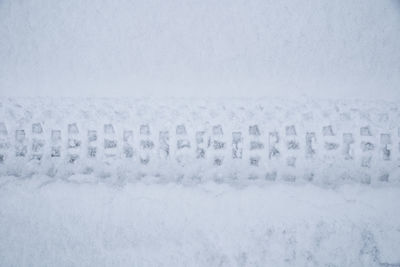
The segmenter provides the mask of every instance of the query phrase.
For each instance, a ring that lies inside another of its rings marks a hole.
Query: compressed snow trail
[[[400,189],[396,187],[375,188],[364,185],[345,185],[336,189],[326,189],[312,185],[297,186],[278,184],[259,186],[236,187],[224,184],[206,183],[194,186],[184,186],[176,183],[164,184],[142,183],[112,184],[100,182],[91,175],[74,175],[64,180],[56,180],[43,175],[25,179],[7,176],[0,177],[0,266],[193,266],[400,266]]]
[[[157,182],[203,183],[211,180],[226,183],[245,184],[279,182],[298,184],[310,183],[330,187],[346,184],[369,184],[373,186],[399,186],[400,179],[400,107],[398,102],[344,100],[284,99],[125,99],[98,98],[76,99],[26,98],[2,98],[0,102],[0,175],[27,177],[37,174],[58,178],[64,178],[74,174],[95,174],[100,180],[115,175],[132,181],[147,180],[157,177]]]

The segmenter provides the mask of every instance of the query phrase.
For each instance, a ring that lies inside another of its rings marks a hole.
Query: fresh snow
[[[372,188],[368,186],[344,186],[334,190],[308,185],[303,186],[279,185],[237,187],[212,183],[190,186],[178,184],[114,184],[98,183],[97,178],[89,176],[73,176],[65,180],[55,180],[45,176],[35,176],[30,178],[0,177],[0,266],[209,266],[400,266],[400,188]]]
[[[78,0],[0,0],[0,266],[44,267],[63,266],[123,266],[286,267],[400,267],[400,0],[278,0]]]

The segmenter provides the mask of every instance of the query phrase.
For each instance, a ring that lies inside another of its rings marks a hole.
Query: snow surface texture
[[[398,187],[343,186],[334,190],[308,185],[299,187],[279,184],[238,188],[229,185],[210,183],[193,186],[185,186],[173,183],[164,185],[139,183],[113,186],[98,182],[96,177],[86,176],[84,184],[79,174],[68,180],[55,180],[46,176],[36,176],[29,179],[0,176],[0,266],[7,266],[172,266],[275,266],[396,267],[400,267],[400,191]]]
[[[392,0],[212,0],[78,0],[0,0],[0,96],[129,96],[134,97],[181,96],[196,97],[213,96],[298,96],[302,94],[321,97],[357,97],[391,99],[400,98],[400,0]]]
[[[310,183],[326,186],[336,186],[346,183],[359,183],[377,185],[398,185],[400,180],[399,166],[400,152],[400,115],[398,103],[328,100],[315,102],[309,99],[300,99],[295,101],[272,99],[251,100],[247,99],[207,100],[172,99],[166,100],[78,99],[2,99],[0,103],[0,174],[27,177],[37,174],[43,174],[56,178],[67,178],[74,174],[92,174],[100,180],[118,183],[132,182],[141,180],[152,183],[179,182],[191,184],[212,180],[218,182],[242,184],[280,182],[301,184]]]
[[[309,99],[286,100],[272,99],[249,100],[243,99],[205,100],[175,99],[164,100],[94,99],[4,99],[0,103],[0,266],[296,266],[327,266],[400,267],[400,236],[399,137],[399,103],[329,100],[316,102]]]

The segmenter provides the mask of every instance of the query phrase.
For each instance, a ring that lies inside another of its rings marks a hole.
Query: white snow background
[[[188,187],[178,184],[127,184],[123,186],[112,186],[102,183],[92,182],[86,178],[86,183],[69,182],[36,176],[29,179],[18,179],[14,177],[1,177],[0,198],[0,261],[2,266],[339,266],[400,266],[400,215],[399,188],[370,188],[363,186],[346,186],[336,190],[324,189],[313,186],[295,186],[273,185],[257,187],[236,188],[228,185],[208,184]],[[83,177],[74,177],[79,181]]]
[[[162,127],[164,118],[173,128],[178,122],[174,114],[196,115],[184,123],[192,130],[202,124],[224,123],[247,128],[249,123],[272,127],[284,127],[288,122],[303,124],[303,111],[318,114],[311,123],[320,129],[326,123],[339,122],[342,115],[346,120],[342,130],[356,132],[366,122],[379,131],[389,131],[396,142],[389,146],[393,154],[390,162],[380,162],[371,169],[378,171],[390,164],[390,175],[398,178],[399,143],[400,55],[400,2],[396,0],[284,0],[280,1],[262,0],[119,0],[0,0],[0,122],[10,128],[8,138],[14,138],[15,130],[23,128],[31,135],[32,123],[42,123],[46,142],[50,144],[48,130],[57,127],[66,131],[66,125],[76,121],[85,127],[101,127],[108,122],[130,126],[158,122]],[[74,173],[63,177],[44,175],[38,165],[22,163],[20,169],[4,161],[0,178],[0,266],[323,266],[328,267],[359,266],[400,267],[400,188],[394,184],[359,184],[360,176],[345,184],[335,169],[328,174],[341,182],[328,186],[309,183],[225,183],[209,181],[198,183],[159,183],[151,174],[141,180],[124,173],[112,172],[101,178],[95,174]],[[327,114],[324,105],[304,106],[291,110],[292,105],[264,106],[271,111],[270,118],[259,112],[259,106],[249,105],[240,106],[241,115],[230,121],[224,105],[205,105],[204,113],[188,113],[193,104],[188,98],[202,97],[236,97],[265,98],[276,97],[297,99],[301,95],[315,98],[360,98],[370,101],[381,99],[392,102],[375,102],[372,108],[356,101],[356,107],[332,101]],[[102,106],[107,100],[88,100],[81,97],[158,97],[162,104],[153,106],[150,100],[145,111],[138,106],[111,104]],[[167,105],[163,97],[183,97],[183,111]],[[356,173],[359,167],[347,162],[345,170]],[[16,99],[10,97],[54,97],[55,101],[32,98]],[[386,113],[395,114],[382,122]],[[77,97],[78,101],[59,97]],[[44,170],[51,161],[41,164]],[[165,116],[165,104],[170,112]],[[86,102],[91,105],[73,105]]]
[[[279,0],[132,0],[17,0],[0,0],[0,96],[102,96],[115,97],[122,96],[141,97],[145,96],[212,97],[236,96],[240,97],[297,96],[301,94],[322,97],[350,97],[400,99],[400,4],[398,0]]]

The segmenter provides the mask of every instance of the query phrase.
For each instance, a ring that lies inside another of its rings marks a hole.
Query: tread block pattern
[[[190,142],[187,138],[187,133],[185,125],[181,124],[183,125],[178,125],[176,128],[176,134],[178,138],[177,141],[177,149],[179,150],[187,148],[190,148],[191,146]]]
[[[262,151],[264,148],[264,143],[260,140],[261,134],[261,132],[258,125],[257,124],[255,125],[251,125],[249,126],[249,130],[248,132],[250,141],[249,146],[249,154],[250,152],[249,162],[250,166],[258,167],[259,166],[262,159]]]
[[[382,148],[381,147],[382,156],[383,160],[387,161],[391,160],[391,149],[390,147],[392,143],[391,139],[391,135],[390,134],[382,133],[380,136],[380,140]]]
[[[133,131],[131,130],[124,130],[123,133],[123,154],[125,158],[131,158],[134,156],[133,143]]]
[[[15,137],[15,143],[16,141],[15,148],[15,153],[16,157],[25,157],[27,153],[27,146],[26,141],[25,130],[21,130],[16,130]]]
[[[75,163],[79,160],[80,156],[82,142],[81,142],[79,134],[79,129],[77,123],[72,123],[68,124],[68,130],[67,157],[67,162],[71,164]]]
[[[199,159],[203,159],[206,157],[206,153],[207,145],[211,142],[208,140],[206,140],[205,131],[197,131],[196,134],[195,138],[196,140],[196,158]]]
[[[384,111],[388,109],[362,109],[333,103],[330,110],[323,106],[310,112],[306,106],[291,110],[284,106],[248,108],[244,106],[234,109],[216,106],[207,111],[207,106],[195,111],[191,108],[180,117],[182,106],[175,106],[170,114],[167,107],[162,113],[135,113],[127,114],[101,112],[107,121],[96,121],[99,113],[94,117],[88,113],[83,116],[76,112],[67,119],[46,121],[41,118],[42,114],[31,114],[26,118],[17,118],[13,121],[0,121],[0,174],[13,173],[49,173],[48,166],[61,170],[50,171],[54,173],[61,173],[65,169],[64,175],[78,172],[83,173],[100,168],[95,172],[106,176],[116,170],[122,173],[126,170],[137,175],[132,177],[143,177],[147,175],[162,177],[179,174],[179,178],[207,176],[229,177],[233,180],[250,180],[255,183],[262,181],[280,181],[292,183],[318,182],[321,176],[343,171],[342,175],[332,178],[331,184],[354,181],[365,184],[377,183],[390,184],[400,180],[400,114],[396,108],[390,108],[392,114]],[[151,107],[152,111],[161,111],[156,107]],[[165,112],[166,116],[154,116]],[[229,178],[217,178],[221,181],[225,181]]]
[[[43,129],[41,123],[33,123],[32,126],[32,144],[31,148],[32,154],[32,159],[35,159],[39,161],[42,159],[44,151],[45,144],[45,140],[43,134]]]
[[[97,154],[97,143],[98,137],[97,130],[88,130],[87,133],[87,140],[88,144],[87,149],[87,154],[88,158],[96,158]]]
[[[159,154],[161,159],[168,159],[170,154],[170,148],[169,141],[170,143],[169,131],[160,131],[159,134]]]
[[[104,153],[105,157],[115,157],[117,154],[117,150],[118,142],[116,138],[114,126],[111,124],[104,124],[103,131],[104,137],[104,141],[103,145]]]
[[[140,141],[140,164],[145,165],[149,164],[150,160],[151,150],[153,150],[154,146],[155,146],[153,141],[150,138],[151,133],[149,124],[145,124],[140,126],[140,135],[142,139]]]
[[[212,144],[214,157],[213,160],[213,165],[216,166],[220,166],[223,164],[224,160],[224,155],[223,151],[225,148],[226,143],[223,141],[224,135],[223,130],[221,125],[219,123],[218,125],[214,125],[212,128]]]
[[[269,151],[268,156],[269,154],[269,159],[278,158],[280,157],[280,152],[278,147],[280,140],[279,135],[280,134],[276,131],[269,133]]]
[[[243,142],[242,133],[240,132],[233,132],[232,135],[232,158],[235,159],[242,159],[243,151]]]
[[[316,152],[315,147],[314,149],[314,144],[316,141],[316,136],[314,132],[307,132],[306,135],[306,158],[312,158]]]
[[[344,133],[343,136],[343,153],[346,160],[352,160],[353,158],[354,152],[353,145],[355,141],[354,142],[353,134],[351,133]]]

